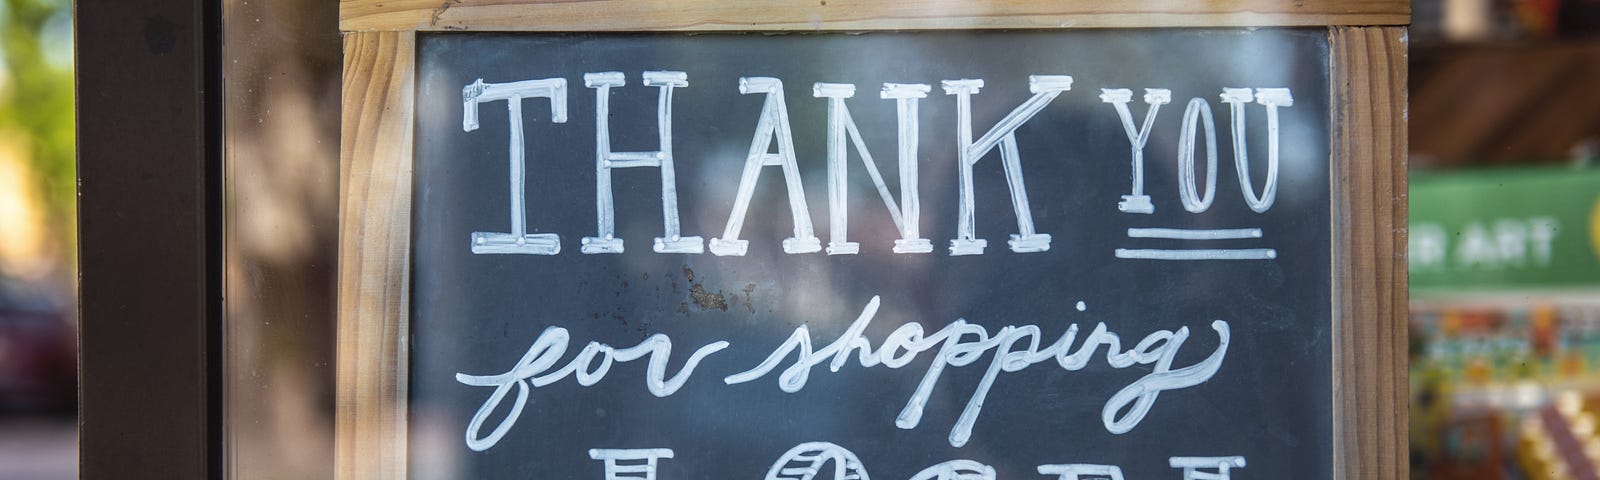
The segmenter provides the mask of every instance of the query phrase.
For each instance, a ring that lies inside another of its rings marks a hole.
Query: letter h
[[[701,254],[705,250],[700,236],[681,236],[672,150],[671,111],[673,88],[688,86],[686,73],[677,71],[645,71],[643,75],[643,85],[659,87],[658,107],[657,111],[659,150],[650,152],[612,152],[609,123],[609,96],[611,87],[621,87],[626,83],[622,72],[586,73],[584,77],[586,86],[596,90],[596,165],[597,237],[583,237],[581,251],[586,254],[611,253],[624,253],[624,241],[615,235],[615,219],[611,173],[612,168],[651,167],[660,168],[664,235],[654,240],[654,252]]]

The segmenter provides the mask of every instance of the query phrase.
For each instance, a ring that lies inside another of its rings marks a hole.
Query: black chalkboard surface
[[[1332,473],[1328,47],[1325,30],[1117,30],[1030,32],[889,32],[854,34],[423,34],[418,41],[411,315],[409,472],[418,478],[726,479],[1179,478],[1328,478]]]

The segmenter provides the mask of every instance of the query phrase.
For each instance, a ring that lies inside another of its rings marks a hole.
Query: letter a
[[[822,250],[820,240],[815,236],[795,158],[792,134],[780,79],[767,77],[742,77],[739,84],[741,94],[765,94],[766,98],[744,166],[735,203],[731,212],[722,237],[712,239],[709,244],[712,253],[719,256],[744,256],[748,249],[748,240],[738,239],[760,171],[766,166],[780,166],[783,172],[794,225],[794,237],[783,240],[783,248],[786,253],[792,254],[816,252]],[[778,153],[769,153],[774,136],[778,141]]]

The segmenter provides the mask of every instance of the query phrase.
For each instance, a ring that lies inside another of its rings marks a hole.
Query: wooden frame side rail
[[[760,0],[727,7],[700,0],[648,4],[626,0],[550,3],[521,0],[341,0],[341,29],[361,31],[346,34],[342,119],[336,468],[340,479],[405,478],[406,468],[406,398],[415,43],[417,30],[448,29],[499,30],[611,30],[1032,28],[1074,26],[1328,26],[1330,43],[1332,273],[1334,478],[1407,479],[1407,328],[1405,75],[1406,29],[1402,26],[1410,15],[1407,2],[1323,0],[1269,8],[1254,0],[1212,2],[1175,12],[1158,12],[1156,7],[1016,0],[985,2],[986,12],[940,0],[881,1],[828,0],[815,7],[800,7],[793,1]]]
[[[341,479],[405,478],[406,401],[407,397],[411,188],[414,81],[414,34],[407,32],[352,33],[346,36],[342,93],[338,291],[336,431],[336,473]]]
[[[1405,28],[1383,27],[1349,28],[1337,27],[1330,30],[1332,122],[1331,152],[1333,311],[1334,444],[1335,478],[1376,479],[1409,479],[1407,409],[1409,397],[1407,339],[1408,293],[1407,228],[1406,41]]]

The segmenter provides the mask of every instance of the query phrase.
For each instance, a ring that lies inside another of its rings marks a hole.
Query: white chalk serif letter
[[[803,443],[793,448],[780,457],[772,466],[767,473],[763,480],[813,480],[819,477],[838,479],[870,480],[870,476],[857,456],[852,452],[839,445],[827,442],[817,441]],[[822,469],[830,466],[832,471],[828,472]]]
[[[526,98],[547,98],[551,100],[552,123],[566,122],[566,81],[560,77],[498,84],[486,83],[479,79],[463,88],[463,130],[469,132],[478,129],[478,107],[481,103],[506,100],[509,110],[509,157],[510,211],[511,229],[510,233],[492,232],[472,232],[471,237],[471,249],[474,254],[522,254],[555,255],[560,251],[559,236],[553,233],[531,234],[526,233],[525,196],[525,145],[523,129],[522,100]]]
[[[901,202],[897,204],[864,142],[844,100],[855,96],[854,84],[816,83],[813,89],[814,96],[829,100],[828,133],[828,179],[830,231],[827,254],[858,254],[859,244],[848,240],[848,189],[847,138],[858,154],[901,235],[893,248],[894,253],[926,253],[932,250],[931,241],[919,237],[920,204],[917,179],[917,162],[918,136],[917,101],[930,91],[930,86],[886,83],[880,97],[897,100],[900,189]]]
[[[648,449],[590,449],[589,454],[592,459],[604,461],[604,480],[657,480],[658,463],[662,459],[670,459],[674,457],[674,451],[666,448],[650,448]]]
[[[1230,469],[1246,467],[1246,459],[1241,456],[1225,456],[1221,457],[1169,457],[1169,467],[1183,470],[1183,480],[1230,480]],[[1202,471],[1204,470],[1215,470],[1214,472]]]
[[[1124,480],[1123,473],[1120,467],[1112,465],[1092,464],[1051,464],[1047,465],[1039,465],[1036,470],[1042,475],[1056,475],[1058,480],[1086,480],[1090,478],[1102,478],[1112,480]]]
[[[751,145],[746,158],[735,202],[722,236],[711,240],[708,245],[713,254],[721,256],[742,256],[748,251],[748,241],[739,237],[758,177],[765,166],[780,166],[783,173],[794,224],[794,237],[783,240],[783,248],[786,253],[793,254],[821,251],[820,241],[815,235],[795,157],[793,139],[781,81],[771,77],[742,77],[738,83],[741,94],[766,94],[765,100]],[[770,150],[774,137],[778,142],[778,151],[772,154]]]
[[[964,459],[957,459],[944,462],[928,467],[912,476],[910,480],[996,480],[996,472],[993,467],[976,461]]]
[[[703,242],[699,236],[681,236],[672,148],[672,121],[671,108],[674,88],[688,86],[686,73],[676,71],[647,71],[643,73],[643,85],[659,87],[657,116],[659,149],[652,152],[613,152],[611,146],[609,122],[610,112],[609,104],[610,88],[623,86],[626,80],[621,72],[588,73],[584,75],[585,85],[596,90],[596,139],[597,215],[598,233],[595,237],[583,237],[581,249],[584,254],[609,253],[624,253],[624,241],[615,237],[615,219],[611,170],[615,168],[650,167],[660,168],[664,235],[654,240],[654,251],[658,253],[703,253]]]
[[[1128,213],[1151,214],[1154,210],[1150,197],[1144,193],[1143,150],[1148,140],[1160,106],[1170,102],[1171,96],[1170,90],[1166,89],[1146,88],[1143,99],[1148,107],[1142,127],[1136,127],[1128,104],[1133,97],[1130,89],[1103,89],[1100,97],[1103,102],[1112,104],[1121,122],[1131,146],[1131,156],[1132,184],[1130,193],[1123,196],[1118,205],[1119,210]]]
[[[1178,156],[1180,198],[1186,210],[1193,213],[1200,213],[1206,211],[1214,201],[1218,166],[1214,119],[1209,105],[1203,98],[1191,98],[1184,113]],[[1202,119],[1206,137],[1206,184],[1203,195],[1198,192],[1195,163],[1196,123]]]
[[[1062,92],[1070,89],[1073,77],[1061,75],[1035,75],[1029,77],[1030,90],[1034,95],[1004,117],[986,133],[974,142],[971,115],[971,97],[985,85],[982,79],[945,80],[941,83],[946,95],[957,95],[959,172],[961,197],[958,214],[958,237],[950,242],[950,255],[970,255],[981,254],[988,244],[986,240],[976,238],[975,201],[972,175],[974,165],[997,145],[1001,149],[1001,159],[1020,233],[1012,234],[1008,243],[1012,251],[1019,253],[1043,252],[1049,249],[1050,235],[1035,232],[1020,165],[1020,157],[1015,136],[1016,129],[1032,118]]]
[[[1245,104],[1251,102],[1252,90],[1248,88],[1224,88],[1221,97],[1223,102],[1229,104],[1232,118],[1232,137],[1236,168],[1242,192],[1249,207],[1257,213],[1263,213],[1270,209],[1275,200],[1278,180],[1279,158],[1279,128],[1278,107],[1292,107],[1293,101],[1290,90],[1286,88],[1263,88],[1254,90],[1254,100],[1266,107],[1268,130],[1268,160],[1267,177],[1261,193],[1257,196],[1251,178],[1245,131]]]

